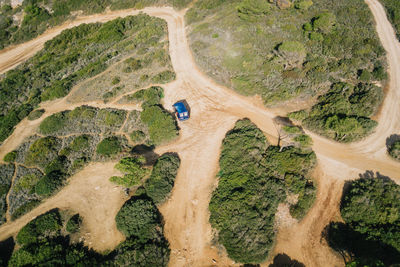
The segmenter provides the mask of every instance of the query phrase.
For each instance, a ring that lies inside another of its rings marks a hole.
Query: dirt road
[[[270,140],[275,140],[277,135],[273,120],[276,115],[263,107],[262,103],[255,98],[243,97],[228,89],[215,83],[198,69],[192,56],[185,33],[184,12],[178,12],[170,8],[146,8],[142,12],[165,19],[168,24],[171,60],[178,80],[164,86],[165,90],[164,104],[168,108],[177,100],[186,99],[191,106],[193,117],[185,123],[181,124],[181,136],[175,143],[156,149],[159,153],[170,151],[179,152],[182,162],[171,199],[160,208],[166,223],[166,233],[171,245],[171,266],[201,266],[214,264],[212,259],[216,259],[219,266],[232,265],[227,257],[211,247],[212,232],[209,223],[208,203],[215,181],[215,174],[217,170],[220,144],[227,130],[231,128],[237,119],[247,117],[266,133]],[[367,170],[377,171],[400,181],[400,164],[389,159],[384,152],[383,139],[399,129],[396,120],[399,115],[399,106],[393,107],[399,101],[398,82],[392,79],[386,100],[379,121],[387,126],[379,126],[373,136],[361,142],[350,145],[341,145],[311,133],[314,143],[313,149],[317,154],[321,168],[319,190],[317,202],[305,219],[293,228],[280,229],[275,252],[284,252],[311,266],[331,265],[337,259],[320,239],[322,228],[337,215],[342,183],[346,179],[356,177]],[[63,29],[72,27],[84,22],[105,21],[116,17],[137,14],[135,10],[125,10],[84,17],[51,30],[33,41],[0,52],[0,72],[14,67],[40,49],[45,41],[50,39]],[[383,44],[388,53],[390,76],[400,80],[400,69],[396,67],[400,48],[393,32],[386,30],[390,25],[376,0],[367,0],[377,22],[377,28]],[[22,140],[20,135],[30,133],[39,122],[28,123],[25,120],[0,148],[0,155],[4,155]],[[17,221],[0,228],[0,233],[7,227],[9,232],[16,232],[22,224]],[[66,187],[55,197],[61,206],[64,200]],[[103,210],[120,208],[120,203],[109,202]],[[58,110],[55,103],[49,103],[47,109],[47,115]],[[109,217],[103,222],[115,230],[114,217]],[[78,191],[82,194],[90,195],[92,191]],[[43,205],[56,202],[50,200]],[[93,227],[92,236],[97,231]],[[310,238],[313,242],[304,242]],[[35,209],[31,214],[38,214]]]

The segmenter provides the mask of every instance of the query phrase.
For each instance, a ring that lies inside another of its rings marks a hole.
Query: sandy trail
[[[227,130],[231,129],[236,119],[248,117],[271,139],[276,139],[277,133],[273,120],[275,114],[265,108],[257,98],[244,97],[216,83],[201,72],[197,67],[190,51],[185,32],[184,11],[178,12],[170,8],[147,8],[142,11],[150,15],[165,19],[168,24],[171,60],[178,80],[164,86],[165,90],[164,104],[168,109],[176,100],[187,99],[193,115],[189,121],[181,124],[181,137],[174,143],[157,149],[158,154],[168,151],[179,152],[182,162],[171,199],[160,208],[166,222],[166,234],[172,249],[170,266],[199,266],[212,265],[212,258],[217,259],[218,265],[223,266],[233,264],[223,255],[218,255],[217,250],[211,248],[212,233],[208,220],[209,216],[208,205],[215,179],[221,142]],[[380,38],[388,54],[391,81],[389,91],[379,121],[387,126],[379,126],[373,136],[361,142],[350,145],[342,145],[311,133],[314,143],[313,148],[319,159],[321,172],[317,202],[304,220],[290,229],[281,229],[275,251],[283,251],[310,266],[320,266],[336,264],[337,260],[326,245],[320,240],[321,232],[325,225],[338,214],[338,202],[340,198],[343,181],[369,170],[377,171],[399,181],[400,177],[400,164],[391,160],[382,152],[385,148],[383,140],[399,128],[396,122],[399,112],[399,97],[397,79],[400,79],[400,69],[396,67],[400,49],[393,31],[387,31],[391,26],[376,0],[366,0],[375,17]],[[138,10],[124,10],[79,18],[75,21],[50,30],[36,39],[29,42],[0,52],[0,71],[4,71],[17,65],[40,49],[46,40],[50,39],[63,30],[85,22],[106,21],[121,16],[137,14]],[[0,148],[0,154],[4,155],[21,142],[23,134],[31,134],[40,121],[28,122],[24,120]],[[77,179],[73,178],[69,186],[43,204],[65,207],[70,197],[65,193]],[[0,233],[6,231],[15,233],[23,224],[20,220],[0,227]],[[89,213],[96,218],[100,216],[109,227],[115,231],[114,216],[104,218],[93,211]],[[99,212],[119,209],[122,203],[109,201]],[[46,116],[61,109],[55,103],[48,103]],[[94,227],[92,231],[93,244],[98,250],[96,240],[100,240]],[[91,196],[94,192],[89,188],[78,191],[83,196]],[[22,218],[31,218],[33,214],[40,214],[41,206]],[[112,247],[116,240],[111,239],[106,247]],[[111,171],[113,167],[104,165],[101,169]],[[71,105],[65,102],[64,108],[71,109]],[[121,201],[121,196],[117,195],[114,200]],[[91,167],[84,169],[89,171]]]

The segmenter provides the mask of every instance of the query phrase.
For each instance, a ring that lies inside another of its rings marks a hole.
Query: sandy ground
[[[115,217],[117,213],[127,199],[123,191],[108,180],[111,176],[122,174],[114,169],[115,162],[109,162],[107,163],[97,163],[91,164],[71,178],[70,183],[56,195],[50,198],[32,211],[13,222],[2,225],[0,229],[0,240],[3,240],[12,235],[27,223],[39,215],[55,208],[64,209],[68,209],[78,213],[83,217],[83,230],[88,229],[88,234],[83,235],[85,244],[100,251],[104,251],[108,249],[112,249],[122,241],[124,240],[124,236],[116,229],[115,222]]]
[[[270,110],[265,109],[259,99],[241,96],[230,90],[217,84],[198,69],[193,59],[186,37],[183,15],[185,11],[178,12],[170,8],[146,8],[142,12],[165,19],[168,23],[171,58],[178,80],[164,86],[165,92],[164,106],[169,109],[176,100],[186,99],[190,106],[193,116],[189,121],[180,124],[181,130],[179,139],[173,143],[156,149],[159,154],[169,151],[178,152],[182,161],[171,199],[160,208],[165,220],[166,234],[172,249],[170,266],[228,266],[233,264],[223,252],[212,246],[212,231],[208,220],[209,216],[208,205],[211,193],[216,182],[215,175],[217,171],[220,145],[225,134],[234,124],[237,119],[246,117],[251,119],[269,138],[271,142],[276,142],[277,133],[273,120],[275,114]],[[400,130],[397,118],[399,114],[399,96],[400,68],[396,62],[400,57],[400,46],[380,4],[375,0],[366,0],[374,15],[381,40],[387,52],[391,80],[389,90],[379,119],[380,125],[372,136],[361,142],[350,145],[342,145],[311,133],[314,143],[313,148],[317,155],[320,165],[316,176],[319,182],[317,202],[308,215],[299,223],[291,223],[291,227],[281,225],[274,253],[283,252],[309,266],[339,266],[344,265],[321,239],[321,232],[329,221],[340,218],[338,206],[344,180],[356,177],[367,170],[377,171],[399,181],[400,177],[400,164],[388,158],[385,152],[385,138]],[[113,212],[121,207],[123,199],[118,190],[114,194],[109,184],[108,194],[101,209],[92,208],[96,203],[86,202],[87,211],[82,211],[85,218],[91,217],[102,224],[87,224],[87,228],[91,235],[87,243],[96,249],[102,250],[113,247],[122,236],[116,232]],[[121,16],[137,14],[133,9],[84,17],[50,30],[36,39],[29,42],[0,51],[0,72],[13,68],[42,48],[45,41],[52,38],[63,30],[85,22],[106,21]],[[96,194],[92,187],[73,187],[79,178],[74,177],[68,186],[55,196],[19,220],[0,227],[0,239],[15,233],[31,218],[52,207],[62,207],[75,209],[76,203],[69,198],[73,192],[79,198],[98,198],[101,203],[105,196]],[[27,136],[34,131],[41,119],[33,122],[24,120],[0,148],[0,157],[13,149]],[[107,186],[110,175],[102,175],[113,170],[111,162],[98,165],[89,165],[79,176],[86,180],[95,179],[88,174],[101,170],[99,175],[94,182]],[[64,99],[43,104],[46,108],[46,116],[65,108],[72,109],[71,104]],[[113,216],[103,216],[110,211]]]

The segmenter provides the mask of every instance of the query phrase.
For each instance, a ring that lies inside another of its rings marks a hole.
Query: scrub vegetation
[[[373,84],[384,84],[387,78],[384,58],[385,54],[375,31],[373,18],[366,4],[362,0],[348,1],[344,0],[296,1],[294,5],[277,7],[275,3],[242,0],[228,1],[216,1],[198,0],[187,13],[186,19],[190,27],[190,44],[197,62],[206,73],[218,81],[245,95],[260,95],[267,106],[293,99],[311,100],[317,103],[313,107],[301,114],[306,127],[320,134],[341,142],[348,142],[358,140],[371,132],[377,123],[371,119],[382,100],[382,88]]]
[[[388,178],[384,177],[370,177],[360,179],[349,183],[349,188],[345,191],[342,201],[340,210],[344,223],[332,222],[326,230],[326,237],[330,246],[341,254],[349,266],[392,266],[400,264],[400,197],[400,186]]]
[[[288,194],[298,194],[298,202],[290,207],[290,211],[293,217],[300,219],[305,215],[314,202],[316,187],[310,176],[310,172],[316,164],[315,154],[309,149],[305,150],[295,147],[282,148],[269,145],[264,135],[253,123],[246,119],[237,122],[234,128],[228,133],[223,141],[220,162],[219,183],[212,196],[209,208],[211,213],[210,220],[213,227],[217,229],[219,242],[225,247],[230,258],[240,263],[260,263],[266,259],[275,239],[276,232],[274,228],[275,215],[279,203],[285,201]]]
[[[35,38],[49,28],[61,24],[67,20],[75,17],[74,13],[81,11],[85,14],[91,14],[104,12],[109,6],[111,10],[134,8],[140,9],[147,6],[164,5],[171,5],[176,8],[184,8],[191,0],[105,0],[91,0],[87,1],[71,0],[24,0],[20,6],[13,9],[9,4],[2,5],[0,11],[0,49],[12,44],[24,42]],[[18,21],[13,16],[16,14],[23,15],[22,21]]]
[[[86,106],[81,106],[72,110],[56,113],[44,119],[38,127],[38,132],[42,136],[34,135],[25,140],[16,150],[9,153],[5,156],[4,161],[17,164],[15,180],[12,189],[9,182],[14,173],[9,170],[14,165],[5,165],[1,172],[3,179],[1,180],[3,204],[3,215],[6,209],[5,202],[5,196],[9,191],[9,211],[12,219],[16,219],[36,206],[44,199],[54,194],[67,183],[68,178],[92,161],[103,161],[123,158],[116,167],[124,173],[124,177],[114,177],[110,180],[126,187],[142,184],[141,180],[148,177],[151,172],[151,167],[143,167],[143,160],[131,154],[132,147],[126,137],[133,132],[140,132],[144,137],[140,140],[134,140],[135,144],[149,143],[154,144],[151,133],[146,124],[141,121],[141,115],[139,111],[128,112],[123,110],[113,109],[102,109]],[[164,121],[162,125],[153,125],[153,130],[159,134],[158,141],[163,142],[170,139],[164,139],[170,136],[169,129],[174,129],[173,133],[177,134],[174,117],[165,112],[170,120]],[[157,164],[155,170],[155,176],[160,175],[165,172],[168,177],[163,176],[156,183],[160,182],[163,190],[174,180],[169,175],[168,164],[160,169]],[[157,107],[157,111],[164,113],[161,106],[143,105],[150,107]],[[148,116],[153,115],[148,110]],[[149,102],[156,104],[153,100]],[[155,114],[157,120],[158,113]]]
[[[13,175],[14,175],[15,169],[14,165],[10,164],[0,164],[0,225],[4,223],[6,220],[6,215],[7,207],[6,198],[10,188]]]
[[[123,158],[115,167],[125,175],[123,176],[114,176],[110,178],[110,181],[127,188],[143,186],[146,193],[153,201],[156,205],[163,203],[169,196],[174,185],[174,183],[180,164],[180,160],[178,154],[167,153],[160,156],[155,163],[154,166],[145,166],[146,161],[143,157],[139,156]]]
[[[85,24],[64,31],[53,39],[45,43],[45,47],[34,56],[16,68],[7,72],[0,81],[0,142],[4,141],[12,132],[15,125],[24,118],[43,101],[50,100],[66,96],[74,85],[79,82],[103,72],[109,66],[123,59],[128,55],[149,47],[157,46],[162,37],[166,36],[166,24],[163,20],[142,15],[121,18],[105,23]],[[149,55],[149,61],[153,57]]]

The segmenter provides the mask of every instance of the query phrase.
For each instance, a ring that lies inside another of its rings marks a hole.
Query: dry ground
[[[177,100],[186,99],[191,107],[193,116],[189,121],[180,124],[181,134],[178,140],[171,144],[157,148],[158,153],[169,151],[178,152],[182,160],[171,199],[160,208],[165,220],[166,234],[172,249],[170,266],[226,266],[234,264],[224,254],[212,245],[212,230],[208,220],[209,216],[208,205],[209,199],[216,182],[215,175],[217,171],[220,145],[225,134],[234,124],[237,119],[247,117],[266,133],[272,143],[276,140],[277,133],[273,120],[275,114],[270,110],[265,109],[257,98],[243,97],[228,89],[217,84],[201,72],[195,64],[185,35],[184,12],[178,12],[170,8],[145,8],[142,12],[165,19],[168,23],[171,60],[178,80],[164,86],[165,92],[164,105],[168,108]],[[342,145],[311,133],[319,162],[319,168],[315,175],[318,180],[318,194],[316,203],[307,216],[299,223],[292,222],[290,227],[284,225],[280,227],[274,252],[287,254],[308,266],[339,266],[343,264],[337,256],[332,252],[321,238],[321,232],[329,221],[340,218],[338,207],[344,180],[356,177],[367,170],[378,171],[399,181],[400,177],[400,164],[390,159],[385,152],[385,138],[392,134],[400,131],[399,119],[400,77],[400,46],[382,7],[377,0],[366,0],[375,17],[380,38],[388,54],[389,72],[391,78],[388,93],[379,118],[380,125],[374,134],[363,141],[349,145]],[[114,190],[108,179],[113,173],[113,163],[99,163],[90,165],[71,179],[70,184],[53,197],[20,219],[0,227],[0,240],[15,233],[34,216],[53,207],[69,208],[83,213],[84,220],[90,217],[93,223],[86,222],[87,230],[91,234],[86,243],[99,250],[111,248],[122,239],[115,226],[115,214],[125,199],[118,190]],[[46,40],[51,39],[63,29],[72,27],[84,22],[105,21],[121,16],[137,14],[136,10],[124,10],[83,17],[50,30],[32,41],[0,51],[0,73],[14,67],[40,50]],[[23,139],[35,130],[41,119],[31,122],[23,121],[0,148],[0,157],[18,146]],[[71,109],[71,105],[63,99],[43,104],[47,116],[64,108]],[[104,194],[98,194],[95,185],[105,189]],[[90,103],[94,105],[107,106],[116,104]],[[79,182],[88,183],[83,186],[73,186]],[[71,194],[82,200],[71,200]],[[135,109],[136,107],[127,105],[125,108]],[[99,227],[93,222],[101,222]]]

